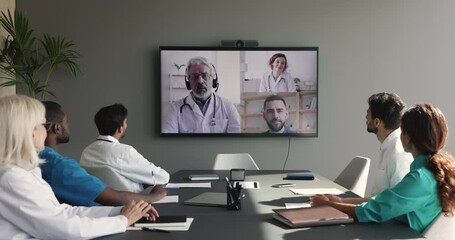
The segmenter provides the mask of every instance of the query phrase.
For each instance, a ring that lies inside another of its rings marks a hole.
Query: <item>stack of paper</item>
[[[209,182],[200,182],[202,183],[196,182],[198,183],[169,183],[165,185],[165,188],[211,188],[211,183]]]
[[[195,218],[188,218],[187,216],[185,226],[164,226],[149,228],[152,229],[158,229],[168,231],[188,231],[194,219]],[[133,227],[127,227],[127,230],[142,230],[142,227],[137,227],[131,226]]]
[[[336,195],[344,193],[344,192],[338,189],[334,188],[305,188],[301,189],[293,188],[288,190],[298,195],[311,196],[318,194],[331,194]]]

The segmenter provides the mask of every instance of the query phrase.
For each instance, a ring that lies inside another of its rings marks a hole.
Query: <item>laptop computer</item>
[[[227,205],[227,194],[225,193],[211,192],[205,192],[201,194],[189,199],[183,202],[187,205],[208,206],[213,206],[226,207]]]

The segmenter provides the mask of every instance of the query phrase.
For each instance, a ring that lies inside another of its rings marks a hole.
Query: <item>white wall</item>
[[[78,158],[84,146],[90,143],[97,135],[92,116],[100,107],[120,101],[130,109],[128,135],[123,141],[133,145],[149,159],[171,171],[192,168],[209,168],[217,152],[250,152],[262,169],[282,169],[290,143],[290,153],[286,169],[310,169],[333,179],[355,154],[373,157],[372,167],[377,164],[379,144],[374,136],[365,131],[366,100],[371,94],[382,91],[396,92],[409,104],[429,102],[440,106],[445,113],[450,126],[454,126],[455,112],[451,104],[455,99],[453,94],[455,74],[455,1],[399,0],[296,0],[274,1],[270,0],[192,1],[167,0],[157,1],[132,0],[128,2],[117,0],[40,1],[28,0],[17,0],[17,8],[26,12],[33,27],[40,31],[60,34],[74,40],[82,57],[81,64],[85,74],[75,80],[64,75],[50,84],[69,115],[72,132],[72,141],[61,149],[63,153]],[[180,45],[209,46],[219,45],[220,40],[255,39],[263,46],[319,46],[319,138],[299,138],[188,138],[180,139],[159,137],[158,92],[156,88],[159,78],[158,46],[163,45]],[[446,149],[455,153],[455,143],[450,139]]]

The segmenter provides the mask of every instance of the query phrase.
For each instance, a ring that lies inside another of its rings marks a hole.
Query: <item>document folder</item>
[[[176,215],[174,216],[162,216],[158,217],[155,221],[150,221],[145,218],[144,217],[140,219],[135,223],[134,222],[134,227],[182,227],[186,226],[187,217],[183,215]]]
[[[318,207],[301,208],[291,209],[274,209],[275,213],[273,216],[273,218],[287,225],[292,228],[305,227],[340,224],[346,224],[353,223],[354,220],[348,215],[332,207],[328,206],[320,206]]]

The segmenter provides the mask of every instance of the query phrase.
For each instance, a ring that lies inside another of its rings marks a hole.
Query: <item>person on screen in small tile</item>
[[[410,167],[410,171],[398,184],[379,193],[367,201],[355,204],[351,200],[332,195],[316,195],[310,198],[313,206],[319,206],[326,205],[331,206],[350,215],[360,222],[384,222],[394,219],[409,225],[415,231],[422,232],[441,214],[453,217],[455,206],[455,160],[453,156],[443,150],[448,138],[448,127],[445,117],[440,109],[430,104],[418,104],[404,112],[401,121],[401,140],[404,150],[411,153],[414,159]]]
[[[114,104],[102,108],[97,112],[94,118],[98,131],[99,135],[94,142],[89,145],[83,150],[80,161],[81,166],[89,168],[98,167],[102,166],[111,168],[115,172],[122,178],[122,182],[127,185],[129,191],[138,193],[149,190],[144,190],[144,184],[153,186],[167,184],[169,181],[170,176],[168,172],[162,168],[157,166],[145,158],[133,147],[118,141],[125,136],[128,125],[127,120],[128,109],[122,104]]]
[[[110,207],[104,206],[86,207],[72,206],[61,203],[57,200],[51,187],[42,179],[39,165],[46,161],[38,157],[38,152],[44,150],[47,132],[46,127],[45,109],[42,103],[35,99],[21,95],[8,95],[0,98],[0,220],[0,239],[90,239],[117,233],[125,232],[127,227],[133,224],[142,217],[146,217],[153,221],[159,214],[149,203],[142,201],[132,201],[122,207]]]
[[[190,90],[188,94],[180,99],[171,103],[171,107],[162,126],[162,133],[168,133],[240,133],[240,116],[235,106],[230,100],[219,95],[217,91],[220,86],[217,72],[213,64],[208,61],[205,57],[195,57],[188,61],[185,77],[185,84],[187,89]],[[230,83],[226,80],[225,85]]]
[[[295,83],[291,74],[287,71],[288,67],[287,59],[285,54],[281,53],[276,53],[269,59],[268,64],[271,70],[264,73],[261,80],[259,88],[259,92],[274,92],[272,93],[281,92],[296,92],[296,88]]]
[[[264,133],[294,133],[290,128],[286,126],[286,121],[288,120],[289,116],[285,100],[281,97],[277,95],[271,95],[266,98],[264,102],[263,111],[263,117],[269,129],[269,130]]]
[[[153,188],[152,192],[148,194],[141,194],[125,191],[118,191],[108,186],[95,176],[91,175],[83,168],[79,164],[75,159],[61,155],[58,151],[58,145],[68,143],[70,138],[70,131],[67,115],[61,105],[52,101],[44,101],[42,102],[46,109],[46,122],[47,136],[45,142],[46,148],[39,153],[40,158],[45,159],[44,163],[40,165],[43,179],[50,185],[57,198],[61,203],[65,203],[76,206],[95,206],[99,205],[114,206],[122,205],[134,200],[138,201],[141,200],[151,203],[161,199],[166,195],[165,189],[160,186]]]

